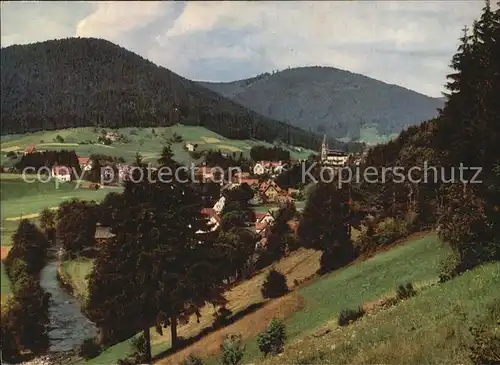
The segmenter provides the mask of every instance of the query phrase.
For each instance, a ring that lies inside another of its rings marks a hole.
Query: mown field
[[[179,135],[183,138],[183,142],[173,144],[172,147],[175,157],[179,162],[188,164],[194,162],[184,147],[186,141],[198,144],[198,149],[203,150],[213,149],[228,153],[241,153],[248,158],[251,147],[258,145],[272,146],[268,143],[252,140],[230,140],[202,127],[177,125],[170,127],[147,128],[123,128],[115,130],[128,138],[128,143],[114,142],[108,146],[96,143],[101,131],[90,127],[38,132],[22,135],[16,135],[2,136],[1,163],[7,167],[12,165],[13,161],[6,157],[7,152],[14,151],[23,151],[27,146],[34,145],[40,150],[59,150],[64,149],[75,150],[78,156],[87,157],[93,154],[103,154],[118,157],[122,157],[128,162],[132,162],[137,152],[143,156],[144,161],[154,163],[158,157],[164,142],[175,134]],[[306,158],[315,151],[305,150],[298,152],[291,148],[292,157],[297,159]],[[53,142],[58,135],[64,139],[64,143]]]
[[[121,191],[122,188],[106,188],[95,191],[84,187],[86,185],[77,186],[77,182],[57,184],[53,181],[49,183],[44,183],[37,181],[30,183],[25,182],[20,174],[5,174],[0,174],[1,204],[1,224],[0,229],[1,259],[5,258],[11,245],[11,239],[13,234],[16,230],[21,219],[28,219],[37,223],[39,213],[46,208],[56,208],[60,203],[73,198],[100,201],[111,191]],[[8,278],[5,274],[2,265],[2,285],[1,290],[2,302],[10,291],[10,286]]]
[[[256,342],[256,337],[274,316],[284,318],[291,341],[305,337],[328,323],[336,320],[341,310],[364,304],[392,294],[398,285],[410,282],[421,284],[436,282],[441,261],[449,254],[448,248],[443,246],[435,234],[429,234],[419,238],[414,238],[390,251],[378,255],[365,261],[355,263],[350,266],[298,287],[288,296],[267,302],[261,297],[260,288],[267,271],[261,273],[248,281],[239,284],[226,294],[229,301],[228,308],[234,313],[242,312],[253,306],[257,308],[229,326],[207,334],[187,348],[156,361],[160,364],[178,364],[192,352],[203,358],[207,364],[219,364],[219,346],[224,335],[228,333],[241,333],[247,347],[244,362],[255,361],[260,358]],[[289,286],[294,287],[295,279],[299,282],[313,275],[319,267],[320,252],[301,250],[276,264],[277,269],[286,274]],[[188,338],[196,336],[202,329],[211,326],[213,309],[207,307],[202,310],[202,317],[199,324],[193,321],[179,327],[179,335]],[[81,363],[94,364],[101,364],[105,362],[113,362],[126,356],[130,348],[130,340],[108,349],[97,358]],[[171,340],[167,329],[162,337],[152,331],[152,344],[153,354],[158,355],[169,348]],[[77,287],[83,278],[90,270],[87,262],[78,269],[72,268],[72,272],[78,272],[73,279]]]

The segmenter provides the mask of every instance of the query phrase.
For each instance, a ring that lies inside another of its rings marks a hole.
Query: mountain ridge
[[[137,54],[104,39],[92,38],[68,38],[22,45],[15,45],[3,48],[1,52],[2,134],[24,133],[34,131],[89,126],[116,127],[138,127],[168,126],[178,123],[203,126],[228,138],[240,139],[253,138],[269,142],[283,139],[293,145],[317,148],[322,137],[318,134],[312,134],[301,129],[259,114],[200,85],[146,59]],[[340,149],[359,148],[352,144],[349,146],[332,140]]]
[[[323,66],[305,66],[288,69],[273,73],[264,73],[251,78],[227,82],[199,82],[204,86],[253,110],[269,117],[287,121],[294,125],[305,129],[312,128],[319,133],[326,132],[330,137],[358,139],[361,129],[368,126],[375,127],[381,136],[400,132],[404,129],[435,117],[444,104],[442,99],[428,96],[398,85],[392,84],[346,70]]]

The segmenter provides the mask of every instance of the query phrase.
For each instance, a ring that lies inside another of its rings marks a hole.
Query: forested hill
[[[15,45],[1,49],[2,134],[22,133],[34,131],[97,125],[104,127],[153,126],[167,126],[179,122],[190,125],[200,125],[229,138],[239,139],[250,138],[272,142],[278,139],[296,145],[318,149],[321,137],[261,115],[223,97],[218,94],[176,74],[108,41],[92,38],[70,38],[23,45]],[[331,142],[339,148],[346,148],[340,142]]]
[[[436,117],[438,108],[443,108],[444,100],[430,97],[396,85],[391,85],[362,75],[330,67],[302,67],[294,68],[271,74],[267,73],[249,79],[225,83],[200,82],[201,84],[251,109],[268,117],[287,121],[296,126],[306,129],[311,128],[320,133],[326,132],[330,137],[358,139],[360,135],[360,130],[366,127],[375,127],[379,135],[388,135],[399,132],[408,127]]]

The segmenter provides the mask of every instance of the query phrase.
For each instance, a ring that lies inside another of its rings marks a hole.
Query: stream
[[[51,294],[51,298],[49,310],[50,325],[49,326],[49,334],[50,344],[49,353],[54,353],[69,352],[82,344],[84,340],[97,335],[97,329],[93,322],[86,318],[81,311],[80,304],[77,299],[68,293],[61,287],[57,278],[58,261],[49,261],[47,265],[42,269],[40,277],[40,285],[46,292]]]

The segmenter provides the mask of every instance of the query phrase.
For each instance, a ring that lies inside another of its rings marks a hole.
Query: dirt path
[[[192,345],[154,363],[157,364],[180,364],[191,354],[195,354],[201,358],[205,358],[220,352],[220,346],[226,335],[230,334],[238,333],[242,334],[244,340],[254,337],[264,330],[272,319],[276,317],[281,319],[285,319],[294,313],[304,308],[304,300],[297,292],[294,292],[284,297],[269,302],[260,309],[255,312],[245,316],[240,320],[224,328],[218,330],[205,336]]]

